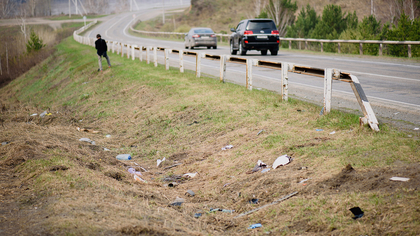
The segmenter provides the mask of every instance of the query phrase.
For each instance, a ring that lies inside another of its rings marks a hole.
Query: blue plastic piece
[[[259,223],[255,224],[254,224],[247,228],[250,229],[260,228],[263,226]]]

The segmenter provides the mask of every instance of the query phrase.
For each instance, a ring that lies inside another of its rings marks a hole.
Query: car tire
[[[233,47],[233,43],[231,40],[230,45],[230,51],[231,55],[236,55],[237,54],[237,50],[234,50]]]
[[[239,41],[238,45],[239,43],[239,54],[242,55],[246,55],[247,51],[247,50],[243,48],[242,43]]]
[[[207,49],[211,49],[211,46],[207,46]]]
[[[213,46],[213,49],[217,49],[217,46]]]
[[[269,50],[261,50],[261,55],[267,55],[267,51]]]
[[[271,49],[270,51],[271,55],[275,56],[278,55],[278,50],[276,47],[275,49]]]

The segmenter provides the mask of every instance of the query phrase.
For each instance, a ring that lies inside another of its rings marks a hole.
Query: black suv
[[[230,51],[232,55],[236,55],[238,50],[240,55],[245,55],[248,50],[256,50],[261,51],[261,55],[267,55],[267,51],[270,49],[271,55],[277,55],[280,41],[279,36],[279,32],[276,27],[274,22],[270,19],[247,19],[240,22],[236,28],[236,30],[232,28],[231,31],[233,32],[230,38]]]

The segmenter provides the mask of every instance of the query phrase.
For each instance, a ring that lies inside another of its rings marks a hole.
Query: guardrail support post
[[[184,67],[183,54],[184,54],[183,50],[179,50],[179,64],[180,72],[183,73],[184,73]]]
[[[109,41],[106,41],[107,45],[107,52],[110,52],[110,50],[109,43],[110,45]]]
[[[116,52],[115,51],[115,42],[113,40],[112,45],[112,53]]]
[[[142,61],[143,61],[143,46],[139,46],[139,60]]]
[[[289,67],[288,63],[284,62],[281,65],[281,92],[282,100],[284,101],[288,101],[288,71]]]
[[[382,56],[383,54],[383,45],[381,42],[379,45],[379,56]]]
[[[371,128],[372,129],[376,131],[379,131],[378,122],[374,112],[365,94],[357,77],[353,75],[350,75],[352,81],[350,84],[358,102],[361,108],[363,113],[366,117],[360,118],[360,124],[365,123],[365,119],[367,122]]]
[[[150,64],[150,59],[149,50],[149,46],[146,46],[146,58],[147,64]]]
[[[135,47],[138,47],[136,45],[132,45],[132,51],[131,49],[132,53],[132,60],[135,60]]]
[[[305,41],[305,50],[309,49],[308,48],[308,43],[306,39]]]
[[[325,69],[324,79],[324,104],[323,111],[324,109],[324,114],[326,114],[330,113],[331,109],[332,91],[332,85],[333,69]]]
[[[254,64],[253,59],[246,59],[246,87],[248,90],[252,90],[252,72],[253,62]]]
[[[130,49],[131,45],[127,44],[127,50],[126,48],[127,52],[126,50],[127,58],[128,60],[130,56]]]
[[[124,43],[120,43],[121,45],[121,57],[123,57],[124,53],[123,51]]]
[[[412,56],[411,50],[411,46],[409,43],[408,48],[408,57],[411,58]]]
[[[169,70],[169,65],[170,67],[169,62],[169,49],[165,49],[164,54],[165,52],[165,66],[166,70]]]
[[[321,52],[323,52],[323,42],[321,42]]]
[[[341,43],[338,43],[338,52],[340,55],[341,51]]]
[[[363,55],[363,44],[361,43],[359,43],[359,51],[360,55]]]
[[[289,50],[292,49],[292,43],[290,39],[289,42]]]
[[[157,47],[155,47],[157,46],[153,47],[154,59],[154,66],[157,67],[158,65],[157,51]]]
[[[220,82],[225,82],[226,70],[226,62],[227,56],[225,55],[221,55],[220,58]]]
[[[201,77],[201,53],[197,53],[196,56],[196,77]]]

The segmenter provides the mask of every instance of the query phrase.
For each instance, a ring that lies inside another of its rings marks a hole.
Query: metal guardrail
[[[293,48],[292,47],[292,42],[305,42],[305,50],[308,49],[308,42],[313,42],[320,43],[321,47],[321,52],[325,51],[324,50],[324,43],[338,43],[338,53],[341,53],[341,44],[344,43],[359,44],[359,54],[363,56],[363,44],[379,44],[379,56],[383,56],[383,49],[384,45],[390,44],[395,45],[407,45],[408,51],[408,57],[410,58],[412,57],[411,46],[414,45],[420,45],[420,41],[396,41],[382,40],[384,41],[378,40],[338,40],[320,39],[298,38],[290,38],[280,37],[280,40],[289,42],[289,49]],[[155,36],[161,35],[165,36],[170,35],[174,35],[182,38],[186,33],[172,32],[159,32],[147,31],[135,30],[131,25],[130,28],[133,32],[137,32],[137,33]],[[226,38],[225,42],[229,42],[230,34],[215,34],[220,40],[220,42],[223,42],[223,38]]]
[[[120,42],[108,40],[108,51],[115,52],[123,57],[126,50],[126,56],[135,60],[136,56],[135,51],[138,51],[138,59],[143,62],[143,55],[145,51],[145,59],[149,65],[153,53],[153,62],[156,67],[158,66],[158,60],[157,51],[164,51],[164,63],[167,70],[169,69],[169,53],[175,53],[179,54],[179,69],[182,74],[184,71],[184,56],[196,56],[196,76],[201,77],[201,59],[220,60],[220,81],[225,83],[226,73],[226,68],[227,62],[246,64],[246,88],[252,91],[252,68],[255,66],[281,70],[281,92],[282,100],[288,101],[288,72],[315,76],[324,78],[324,101],[323,114],[329,113],[331,109],[332,91],[332,80],[338,80],[348,82],[351,86],[363,113],[365,117],[360,117],[360,123],[369,125],[374,131],[379,131],[378,122],[359,81],[355,75],[334,69],[324,69],[292,64],[293,63],[252,59],[228,55],[218,55],[208,54],[187,50],[188,51],[154,46],[142,46],[132,45]],[[73,36],[77,42],[95,47],[95,38],[84,37],[77,35],[96,23],[96,20],[88,25],[74,32]]]

